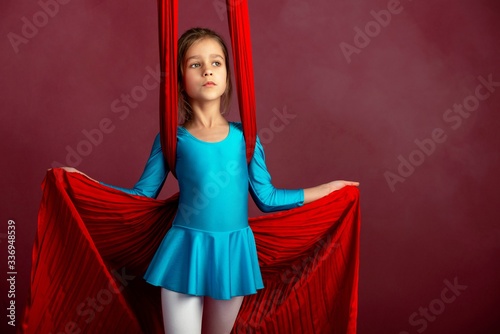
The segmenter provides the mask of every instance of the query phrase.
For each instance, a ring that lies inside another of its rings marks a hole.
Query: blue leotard
[[[263,148],[258,138],[254,154],[250,164],[246,164],[245,145],[241,124],[230,122],[228,136],[219,142],[207,142],[197,139],[183,127],[178,127],[177,142],[176,172],[179,184],[179,207],[171,228],[165,236],[149,266],[144,278],[151,284],[186,294],[208,296],[217,299],[229,299],[234,296],[253,294],[263,286],[253,234],[248,224],[248,188],[258,207],[265,212],[294,208],[303,204],[304,196],[302,189],[293,190],[277,189],[273,186],[266,166]],[[132,189],[113,187],[132,194],[157,198],[169,171],[161,150],[159,134],[155,139],[150,156],[140,179]]]

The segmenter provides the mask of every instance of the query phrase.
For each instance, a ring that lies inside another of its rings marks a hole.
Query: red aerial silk
[[[28,299],[19,333],[53,333],[143,333],[148,334],[163,333],[159,288],[147,284],[142,277],[159,244],[170,227],[177,208],[177,194],[166,200],[157,200],[131,195],[103,186],[76,173],[67,173],[60,169],[54,169],[48,172],[43,183],[43,195],[38,218],[38,228],[33,250],[31,281]],[[265,289],[245,298],[232,333],[284,333],[291,334],[356,333],[360,219],[358,190],[354,187],[347,187],[319,200],[295,209],[251,219],[250,224],[255,236]],[[162,148],[171,170],[175,174],[177,120],[177,0],[158,0],[161,73],[163,78],[160,90],[160,128]],[[232,44],[240,112],[247,149],[247,161],[252,158],[256,136],[255,103],[247,0],[227,0],[228,16]]]
[[[256,108],[253,71],[251,45],[249,17],[247,0],[240,0],[236,2],[233,0],[227,0],[227,8],[229,27],[231,38],[236,84],[240,114],[246,145],[246,154],[248,163],[252,158],[256,141]]]
[[[130,195],[97,183],[77,173],[68,173],[61,169],[48,170],[43,185],[43,195],[38,218],[38,228],[33,250],[31,284],[20,333],[104,333],[143,333],[148,334],[163,333],[160,297],[160,289],[145,282],[142,277],[161,240],[170,227],[177,208],[177,194],[164,201]],[[250,219],[250,225],[254,233],[265,287],[256,294],[245,298],[232,333],[309,334],[356,333],[360,217],[358,188],[346,187],[319,200],[294,209]]]
[[[175,170],[178,116],[177,65],[177,20],[178,4],[177,0],[158,0],[160,60],[160,66],[163,77],[160,87],[160,130],[162,149],[171,171],[175,176]],[[256,140],[256,117],[255,112],[256,108],[250,34],[249,16],[247,0],[238,0],[235,4],[234,0],[227,0],[227,9],[233,54],[234,67],[240,114],[246,145],[246,154],[248,163],[253,156]]]
[[[163,152],[172,173],[175,175],[176,150],[177,138],[178,114],[177,67],[177,36],[178,28],[177,19],[178,5],[177,0],[158,0],[159,32],[160,68],[162,75],[162,79],[160,83],[160,139]]]

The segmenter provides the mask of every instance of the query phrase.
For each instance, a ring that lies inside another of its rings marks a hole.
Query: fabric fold
[[[80,329],[82,333],[163,333],[159,288],[145,282],[142,277],[157,248],[170,227],[177,208],[177,194],[165,200],[156,200],[127,194],[99,184],[77,173],[68,173],[61,169],[49,170],[43,183],[43,196],[39,212],[37,233],[33,249],[31,284],[20,333],[46,333]],[[360,217],[358,188],[347,187],[322,199],[295,209],[249,219],[255,239],[265,288],[245,298],[232,333],[356,333]]]

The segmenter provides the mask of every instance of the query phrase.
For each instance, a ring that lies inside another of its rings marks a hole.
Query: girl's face
[[[196,42],[187,50],[184,61],[183,68],[183,72],[184,88],[192,103],[197,102],[201,103],[219,100],[226,90],[226,82],[227,76],[226,65],[226,61],[221,45],[215,40],[211,38],[205,38]]]

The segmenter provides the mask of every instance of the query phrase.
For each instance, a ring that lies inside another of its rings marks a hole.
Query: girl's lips
[[[204,85],[203,83],[203,86],[216,86],[216,84],[214,82],[210,81],[208,83],[207,81]]]

